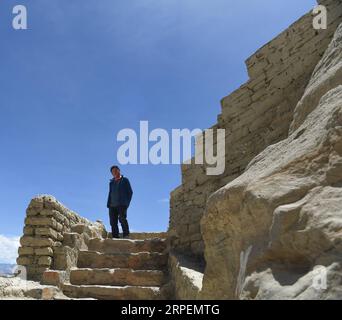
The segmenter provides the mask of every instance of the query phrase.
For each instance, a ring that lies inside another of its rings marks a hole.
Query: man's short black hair
[[[120,172],[120,168],[116,165],[114,165],[110,168],[110,172],[112,172],[113,169],[118,169]]]

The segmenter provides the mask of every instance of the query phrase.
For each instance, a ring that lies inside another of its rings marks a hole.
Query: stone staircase
[[[62,288],[65,295],[71,298],[88,298],[110,300],[164,299],[168,299],[162,287],[166,282],[166,274],[168,257],[166,241],[163,233],[148,234],[140,233],[132,233],[129,239],[104,239],[94,238],[90,239],[87,250],[80,250],[77,262],[77,268],[72,268],[70,274],[70,282],[63,284]]]

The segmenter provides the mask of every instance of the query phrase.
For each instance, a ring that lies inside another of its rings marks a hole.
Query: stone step
[[[140,240],[157,238],[162,239],[166,239],[167,237],[167,232],[131,232],[129,236],[129,239],[133,239]],[[112,238],[112,234],[110,231],[108,234],[108,238]],[[121,239],[122,237],[122,233],[120,233],[119,235]]]
[[[114,286],[92,285],[81,285],[63,284],[63,293],[67,296],[73,298],[92,298],[102,300],[152,300],[163,299],[161,291],[159,287],[128,286]]]
[[[85,268],[81,269],[72,269],[70,273],[70,283],[74,285],[96,285],[119,286],[123,286],[127,285],[134,286],[159,286],[163,285],[165,281],[165,277],[163,272],[158,270],[134,270],[125,268],[111,269],[106,268],[104,269],[94,269]]]
[[[101,253],[94,251],[86,251],[80,250],[78,259],[77,268],[128,268],[136,270],[162,270],[166,268],[168,256],[167,254],[157,253],[142,252],[138,253],[117,253],[113,254]]]
[[[104,239],[94,238],[89,240],[88,247],[89,251],[95,251],[103,253],[127,253],[150,252],[158,252],[162,253],[165,252],[167,246],[166,239],[159,239],[159,238],[139,240],[123,239]]]

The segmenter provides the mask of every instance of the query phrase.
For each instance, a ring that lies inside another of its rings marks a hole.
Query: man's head
[[[114,178],[115,177],[119,177],[120,175],[120,168],[118,166],[114,165],[115,166],[112,166],[110,170]]]

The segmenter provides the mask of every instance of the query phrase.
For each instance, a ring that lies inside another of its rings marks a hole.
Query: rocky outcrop
[[[268,147],[251,161],[242,175],[210,196],[201,223],[201,228],[205,244],[205,259],[207,264],[204,276],[201,297],[219,299],[342,299],[342,48],[342,25],[340,25],[323,57],[316,67],[303,96],[296,107],[288,138]]]

